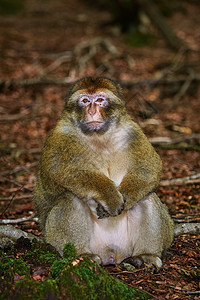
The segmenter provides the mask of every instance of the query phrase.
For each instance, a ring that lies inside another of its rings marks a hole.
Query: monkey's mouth
[[[87,122],[84,124],[93,130],[99,130],[104,124],[104,122],[102,121],[89,121],[91,122]]]
[[[90,134],[94,132],[103,133],[101,134],[105,133],[105,130],[106,132],[109,126],[109,122],[108,120],[104,120],[102,121],[96,121],[82,122],[80,123],[80,127],[83,133],[88,134]]]

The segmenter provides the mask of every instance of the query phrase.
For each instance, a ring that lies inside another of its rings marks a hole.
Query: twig
[[[179,224],[175,226],[174,231],[174,236],[178,236],[184,234],[199,234],[200,232],[200,223],[185,223],[183,224]]]
[[[25,166],[17,167],[17,168],[11,171],[9,171],[1,172],[0,175],[2,177],[6,175],[12,175],[19,172],[23,171],[30,172],[27,170],[38,165],[38,162],[35,162],[27,166]]]
[[[173,217],[174,219],[182,217],[183,218],[185,218],[193,216],[200,216],[200,212],[198,213],[194,213],[186,214],[176,213],[172,213],[170,214],[174,216]]]
[[[166,144],[176,144],[182,142],[184,142],[188,140],[200,140],[200,134],[193,134],[185,136],[184,136],[173,139],[172,139],[168,137],[159,137],[149,138],[149,140],[153,145]]]
[[[74,56],[71,63],[72,67],[73,70],[75,68],[74,67],[80,71],[85,67],[86,63],[94,57],[97,53],[99,49],[102,49],[106,51],[105,58],[102,58],[101,62],[101,66],[100,66],[96,68],[96,72],[101,69],[102,65],[107,68],[110,69],[112,68],[112,65],[108,63],[115,58],[122,58],[127,61],[130,67],[133,63],[133,59],[128,55],[124,55],[123,53],[119,53],[116,47],[111,43],[109,39],[105,39],[101,37],[97,37],[93,39],[88,41],[82,42],[77,44],[73,52]]]
[[[74,81],[71,77],[67,77],[59,79],[55,78],[48,78],[34,77],[36,78],[21,80],[22,79],[6,81],[2,79],[0,79],[0,87],[6,88],[17,87],[22,87],[38,85],[65,85],[73,83]]]
[[[26,113],[14,114],[10,114],[0,115],[0,121],[15,121],[23,118],[27,116],[28,115],[27,111]]]
[[[4,180],[14,184],[15,185],[19,187],[21,188],[19,189],[23,189],[28,191],[31,192],[33,191],[32,188],[25,187],[25,186],[12,179],[7,178],[0,175],[0,178],[3,178]]]
[[[70,60],[72,58],[72,54],[71,52],[66,54],[65,54],[59,57],[51,64],[46,68],[42,70],[41,69],[40,76],[43,76],[53,71],[57,68],[63,63]]]
[[[40,57],[47,59],[58,59],[63,56],[70,57],[72,57],[72,51],[62,51],[64,52],[52,53],[47,53],[43,54],[41,53]]]
[[[62,85],[66,86],[68,84],[72,84],[77,78],[67,77],[58,79],[53,77],[46,78],[36,77],[35,78],[22,80],[23,79],[13,80],[8,80],[0,79],[0,87],[2,88],[21,87],[43,85]],[[187,76],[180,75],[180,76],[173,77],[169,78],[163,78],[163,77],[156,79],[139,80],[131,81],[119,81],[120,84],[124,87],[129,88],[127,87],[138,86],[154,86],[159,84],[160,85],[169,85],[177,83],[182,83],[186,81],[187,80]],[[193,78],[193,82],[194,81],[200,82],[200,74],[195,74]]]
[[[200,291],[191,291],[187,289],[181,288],[183,287],[178,287],[171,285],[169,285],[169,287],[173,288],[173,289],[178,291],[182,291],[188,294],[194,294],[195,295],[196,294],[200,294]]]
[[[38,218],[34,217],[34,213],[33,215],[26,217],[24,217],[16,219],[6,219],[0,220],[0,224],[17,224],[22,222],[31,221],[38,222]]]
[[[139,81],[123,81],[125,80],[120,81],[121,85],[124,87],[131,87],[136,85],[139,86],[143,86],[147,85],[148,86],[163,85],[168,85],[180,83],[184,83],[187,79],[187,76],[183,75],[180,75],[173,77],[174,76],[166,77],[162,75],[159,78],[155,79],[150,79]],[[200,81],[200,74],[195,74],[193,80],[194,81]]]
[[[181,178],[177,178],[169,180],[161,180],[160,184],[161,186],[178,185],[193,184],[200,183],[200,173],[197,173],[197,174],[189,176],[188,176]]]
[[[15,200],[19,200],[31,198],[34,196],[32,195],[23,195],[21,196],[15,197]],[[11,200],[13,199],[10,197],[0,197],[0,201],[4,201]]]
[[[193,80],[194,72],[190,71],[190,73],[188,77],[181,87],[179,91],[174,98],[171,103],[170,108],[176,104],[177,104],[177,103],[185,94],[191,85],[191,84]]]
[[[190,134],[192,135],[188,135],[181,137],[173,139],[166,137],[158,137],[150,138],[149,140],[153,145],[166,149],[166,148],[169,149],[173,148],[174,149],[188,149],[196,151],[199,151],[200,149],[200,135],[198,134]],[[195,141],[193,142],[188,142],[190,141]]]
[[[12,203],[14,201],[15,195],[13,195],[11,199],[10,200],[10,201],[3,211],[0,215],[0,217],[4,216],[5,213]]]
[[[199,221],[200,219],[200,218],[194,219],[186,219],[188,220],[184,219],[174,219],[173,217],[174,222],[177,223],[195,223]]]

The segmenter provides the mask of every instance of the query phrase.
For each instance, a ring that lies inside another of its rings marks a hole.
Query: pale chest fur
[[[96,136],[90,137],[89,146],[95,155],[95,165],[99,171],[100,171],[114,182],[118,186],[121,182],[123,178],[126,174],[128,170],[128,163],[129,159],[128,148],[128,131],[125,127],[120,127],[112,131],[112,134],[107,133],[102,136]]]

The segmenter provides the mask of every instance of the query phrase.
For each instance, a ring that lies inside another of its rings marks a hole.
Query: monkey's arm
[[[70,171],[63,169],[65,172],[61,174],[59,171],[54,170],[49,172],[42,181],[43,183],[44,189],[53,193],[55,189],[57,190],[56,194],[58,195],[65,192],[65,191],[70,192],[76,196],[83,201],[87,201],[92,199],[103,206],[104,210],[108,214],[104,213],[104,216],[108,216],[110,215],[115,216],[119,214],[122,210],[124,206],[123,198],[121,194],[117,189],[113,182],[101,173],[93,171],[77,169],[73,168],[75,169],[70,169]],[[98,208],[97,214],[102,217],[102,214]],[[49,176],[49,180],[45,183],[47,176]]]
[[[58,136],[52,135],[47,141],[43,151],[40,167],[39,175],[44,189],[47,193],[51,194],[54,199],[66,191],[70,192],[79,198],[80,200],[87,201],[92,199],[103,206],[104,210],[109,214],[103,216],[111,215],[114,216],[119,214],[123,208],[124,204],[123,197],[116,187],[112,180],[111,180],[98,170],[91,161],[92,152],[88,152],[87,149],[76,140],[71,137],[67,140]]]
[[[129,171],[124,177],[121,183],[118,188],[120,192],[123,196],[125,201],[125,209],[129,209],[136,203],[142,199],[150,193],[156,189],[159,184],[162,167],[162,163],[160,158],[138,125],[135,124],[137,130],[137,134],[132,140],[130,144],[129,151],[130,155],[129,166]]]

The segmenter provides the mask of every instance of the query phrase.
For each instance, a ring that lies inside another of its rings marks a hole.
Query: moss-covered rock
[[[15,283],[14,289],[9,297],[9,299],[16,300],[32,300],[49,299],[51,295],[52,299],[55,299],[55,296],[59,294],[59,291],[58,286],[55,280],[45,280],[44,282],[38,281],[34,281],[28,278],[25,278]]]
[[[132,299],[149,299],[149,295],[128,286],[123,283],[119,280],[113,277],[97,264],[89,260],[78,260],[73,263],[67,266],[63,271],[60,277],[60,285],[61,291],[65,291],[66,295],[74,299],[80,300],[95,299],[93,300],[102,299],[110,299],[108,300],[121,299],[125,300]]]
[[[15,245],[4,251],[0,250],[0,289],[1,291],[0,300],[7,299],[17,300],[52,299],[73,299],[77,300],[96,299],[150,299],[147,294],[130,287],[126,285],[119,280],[113,277],[100,266],[86,256],[82,257],[77,257],[74,245],[70,243],[65,246],[63,251],[64,257],[60,257],[59,253],[50,245],[34,240],[30,241],[21,237]],[[32,274],[36,271],[41,269],[45,271],[45,275],[38,275],[38,281]]]

